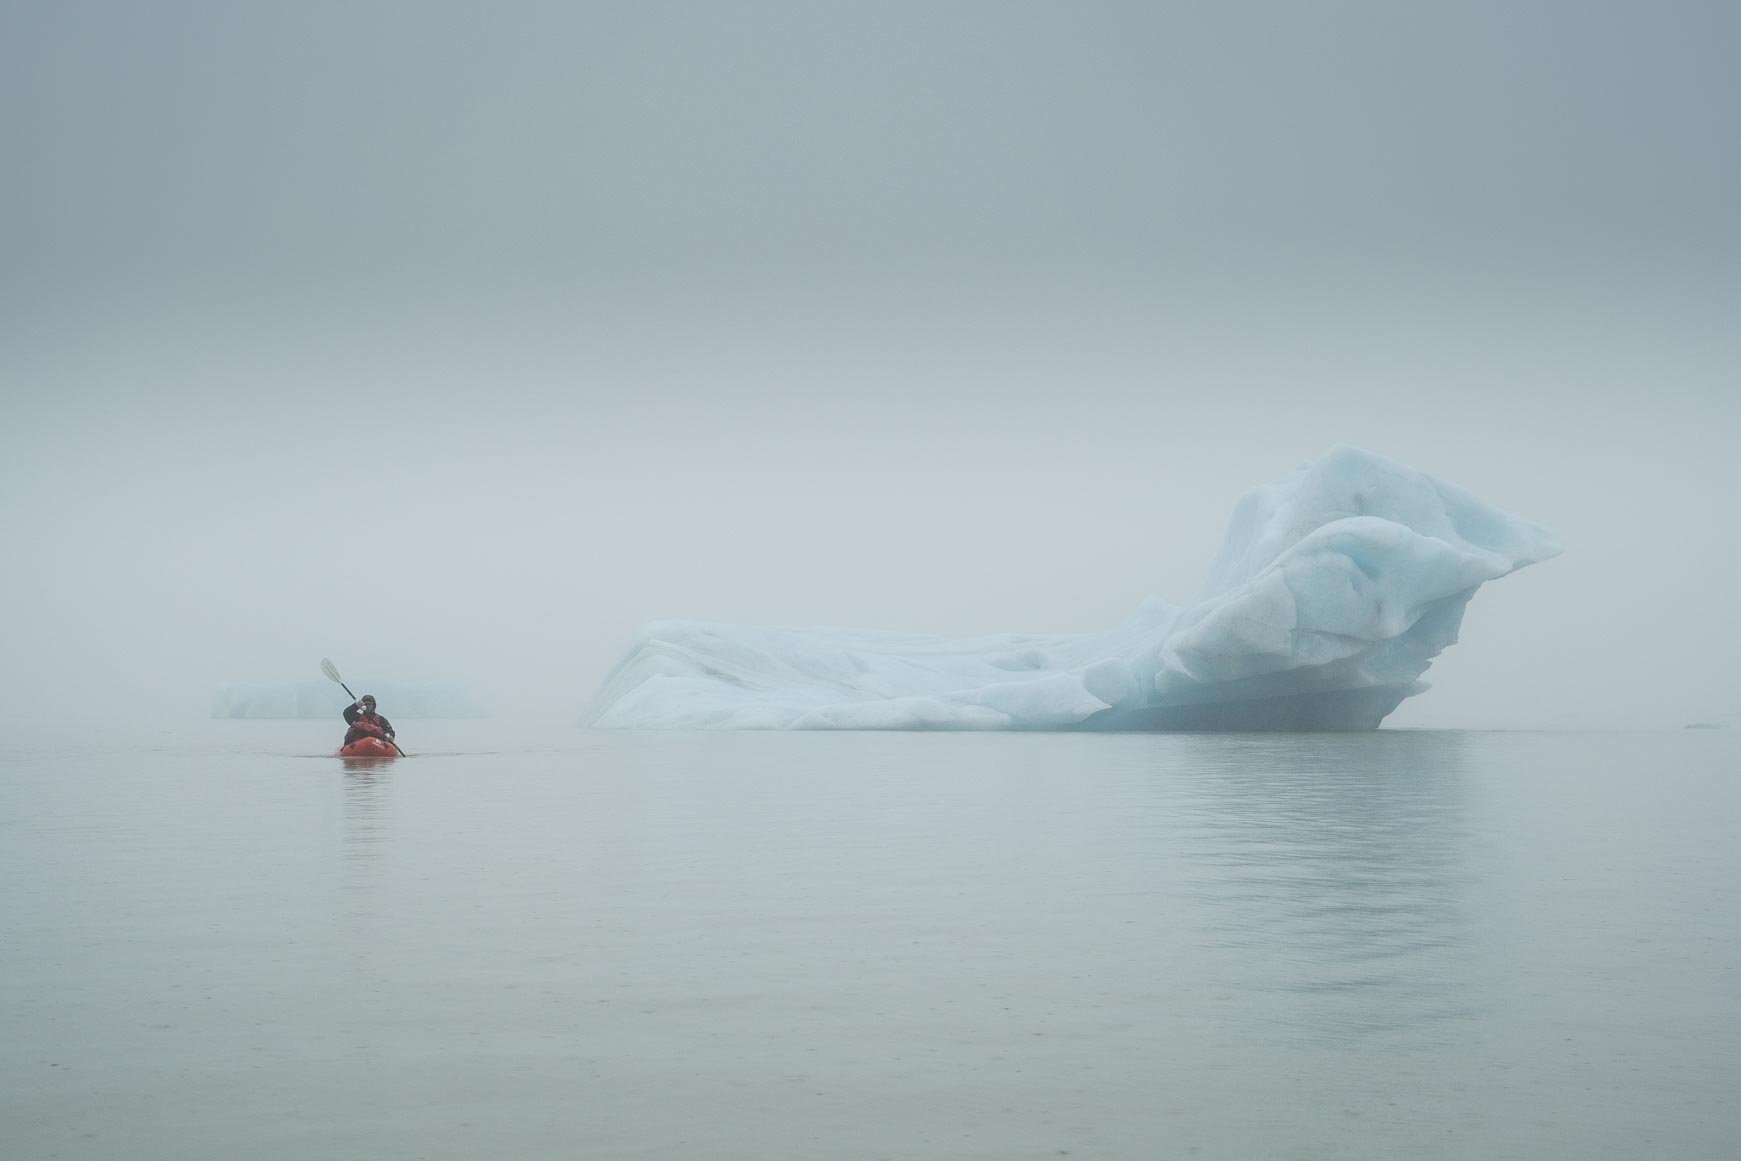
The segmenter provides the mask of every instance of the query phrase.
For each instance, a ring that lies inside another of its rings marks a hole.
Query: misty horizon
[[[351,9],[264,13],[194,2],[81,20],[68,8],[15,13],[3,48],[11,180],[1,193],[0,382],[5,384],[6,714],[53,712],[174,721],[203,715],[221,681],[310,678],[323,655],[361,672],[457,681],[504,716],[575,720],[640,623],[658,617],[936,632],[1085,631],[1118,622],[1150,594],[1179,602],[1199,590],[1235,497],[1346,441],[1436,475],[1559,533],[1566,556],[1479,594],[1462,631],[1393,726],[1668,727],[1734,716],[1732,550],[1712,516],[1737,493],[1741,165],[1721,146],[1737,102],[1732,9],[1686,4],[1673,22],[1641,9],[1482,5],[1452,13],[1371,11],[1332,26],[1282,7],[1264,19],[1128,5],[890,7],[849,21],[805,6],[757,5],[742,14],[612,5],[489,16],[459,5]]]

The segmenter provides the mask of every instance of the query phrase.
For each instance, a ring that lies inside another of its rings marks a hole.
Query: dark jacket
[[[389,738],[395,737],[396,733],[388,719],[378,713],[372,714],[365,714],[353,705],[345,708],[343,712],[343,716],[348,725],[355,725],[359,719],[365,720],[377,727]]]

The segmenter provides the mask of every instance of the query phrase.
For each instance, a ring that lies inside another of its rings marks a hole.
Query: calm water
[[[0,753],[0,1154],[16,1159],[945,1158],[1729,1158],[1741,1147],[1741,746],[1732,732],[1597,735],[1394,732],[1349,736],[595,735],[573,730],[514,736],[500,726],[405,723],[412,760],[367,769],[316,755],[336,741],[326,724],[213,723],[184,731],[49,748],[12,729]]]

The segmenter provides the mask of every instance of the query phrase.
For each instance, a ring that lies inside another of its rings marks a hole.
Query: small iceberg
[[[230,719],[337,719],[350,700],[340,687],[327,680],[235,682],[221,684],[214,693],[211,717]],[[350,683],[357,694],[374,693],[383,713],[392,719],[462,719],[487,717],[488,713],[457,684],[447,682],[375,680],[365,678]]]
[[[1438,653],[1456,641],[1466,605],[1481,585],[1562,551],[1547,530],[1490,506],[1461,489],[1358,448],[1339,446],[1279,483],[1257,488],[1239,500],[1204,594],[1185,608],[1150,597],[1125,623],[1101,633],[1060,635],[1006,634],[963,640],[885,631],[757,628],[664,619],[645,625],[606,680],[589,715],[590,725],[608,729],[1360,730],[1375,728],[1402,700],[1427,688],[1419,679]]]

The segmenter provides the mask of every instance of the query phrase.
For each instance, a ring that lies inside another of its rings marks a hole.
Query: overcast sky
[[[572,720],[642,620],[658,616],[979,632],[1104,628],[1152,593],[1182,602],[1198,591],[1236,495],[1346,440],[1407,462],[1558,531],[1567,555],[1487,587],[1399,725],[1669,726],[1736,715],[1737,436],[1741,429],[1741,8],[1731,3],[1163,4],[421,4],[13,4],[0,13],[0,392],[0,602],[7,714],[66,710],[175,721],[202,715],[221,680],[315,677],[322,654],[354,672],[459,680],[506,712]]]

